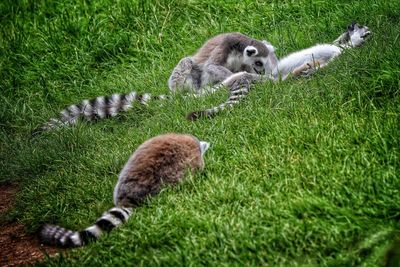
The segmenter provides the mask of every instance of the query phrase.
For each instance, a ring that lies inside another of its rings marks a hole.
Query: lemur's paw
[[[307,67],[303,70],[300,72],[300,76],[307,77],[308,77],[314,74],[317,70],[317,68],[316,68],[309,63],[307,63]]]
[[[363,34],[362,34],[361,38],[365,39],[369,37],[372,33],[372,32],[368,30]]]
[[[352,46],[355,47],[357,47],[363,45],[366,40],[372,33],[367,26],[360,26],[359,24],[355,23],[353,23],[353,24],[349,26],[349,32]]]

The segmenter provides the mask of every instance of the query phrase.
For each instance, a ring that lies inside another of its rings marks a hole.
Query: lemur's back
[[[213,54],[214,51],[219,48],[224,39],[226,35],[227,34],[220,34],[210,39],[194,54],[192,58],[195,63],[200,65],[202,64],[209,59],[211,54]]]
[[[147,141],[140,146],[130,158],[122,170],[119,176],[118,183],[114,190],[114,204],[117,206],[135,206],[142,201],[145,196],[158,193],[163,184],[175,184],[181,180],[188,169],[195,170],[202,169],[204,165],[201,149],[201,145],[197,139],[190,135],[172,134],[168,134],[155,137]]]
[[[230,53],[234,51],[238,52],[239,54],[242,53],[247,46],[251,45],[257,48],[259,56],[268,56],[269,51],[266,46],[259,41],[251,38],[243,34],[236,32],[231,33],[224,33],[211,38],[192,56],[193,60],[196,64],[202,64],[211,59],[215,63],[224,65]]]

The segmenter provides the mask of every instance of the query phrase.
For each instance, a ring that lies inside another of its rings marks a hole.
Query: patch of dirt
[[[31,234],[27,234],[23,225],[17,222],[13,222],[0,226],[0,266],[18,266],[35,262],[36,261],[44,259],[45,254],[53,255],[61,250],[52,247],[42,246],[36,236]],[[18,186],[14,184],[9,184],[5,185],[0,185],[0,216],[9,210],[14,205],[15,195],[18,191]]]
[[[12,223],[2,227],[0,231],[0,266],[18,266],[24,264],[32,263],[36,261],[44,259],[45,254],[51,255],[57,253],[58,251],[56,248],[44,246],[41,246],[36,236],[27,234],[26,233],[23,225],[18,223]]]
[[[6,184],[4,185],[0,185],[0,214],[4,213],[10,208],[13,206],[15,198],[15,195],[18,191],[18,186],[15,184]]]

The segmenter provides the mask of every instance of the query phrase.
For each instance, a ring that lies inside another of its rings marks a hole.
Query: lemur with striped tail
[[[203,141],[199,141],[196,137],[186,134],[165,134],[154,137],[148,140],[138,147],[126,163],[119,175],[118,181],[114,189],[113,198],[115,206],[106,212],[92,225],[81,231],[76,231],[68,230],[59,226],[47,224],[43,226],[40,232],[40,238],[43,243],[60,247],[77,247],[85,245],[97,239],[104,233],[108,232],[126,222],[132,214],[134,208],[141,204],[147,198],[157,195],[164,186],[169,185],[175,185],[183,179],[186,172],[201,170],[204,168],[204,154],[209,147],[209,143]]]
[[[208,40],[193,56],[183,58],[174,69],[169,79],[168,83],[170,91],[174,93],[178,91],[184,92],[188,91],[196,96],[203,94],[208,90],[202,90],[207,87],[219,83],[235,73],[243,71],[262,75],[271,73],[273,67],[268,59],[270,51],[267,42],[254,39],[240,33],[225,33],[216,36]],[[149,94],[140,94],[136,92],[131,92],[127,94],[116,94],[106,97],[102,96],[89,100],[83,100],[81,103],[72,105],[63,110],[58,118],[53,118],[37,128],[33,131],[33,135],[56,128],[77,124],[79,117],[87,120],[100,119],[107,117],[112,117],[131,108],[134,102],[141,104],[146,104],[152,99],[166,99],[166,95],[155,96],[153,97]]]
[[[74,104],[69,106],[60,112],[60,116],[57,118],[52,118],[47,122],[41,125],[32,131],[32,135],[34,136],[49,130],[66,126],[77,124],[79,119],[82,118],[88,121],[93,121],[109,117],[114,117],[121,113],[130,109],[136,101],[139,104],[145,105],[152,99],[164,100],[169,96],[165,95],[152,96],[148,93],[140,94],[136,92],[131,92],[126,94],[114,94],[110,96],[102,96],[87,100],[83,100],[78,104]]]
[[[331,44],[318,44],[312,47],[292,53],[278,61],[273,50],[269,55],[269,61],[277,63],[274,69],[274,64],[271,65],[272,69],[271,75],[265,78],[261,75],[243,72],[233,74],[216,87],[227,87],[229,91],[229,96],[227,101],[217,106],[205,110],[192,112],[187,115],[187,120],[195,120],[201,117],[212,117],[228,107],[231,107],[239,103],[241,99],[245,97],[249,92],[251,85],[256,82],[265,82],[273,78],[277,81],[284,80],[289,77],[306,76],[312,75],[318,69],[326,66],[332,60],[341,54],[343,50],[361,46],[365,41],[368,36],[372,33],[367,26],[361,26],[356,23],[352,23],[348,28],[346,32],[342,34]]]

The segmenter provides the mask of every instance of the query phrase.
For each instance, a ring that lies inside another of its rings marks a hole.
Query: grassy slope
[[[211,1],[114,1],[98,0],[90,5],[83,1],[41,1],[1,1],[1,47],[0,166],[0,182],[17,181],[23,186],[15,210],[1,221],[19,219],[33,232],[44,222],[51,222],[75,229],[85,227],[111,205],[112,189],[119,171],[131,152],[147,138],[166,132],[188,132],[212,143],[212,148],[206,157],[207,167],[205,173],[194,175],[176,189],[168,189],[139,209],[127,225],[85,248],[72,251],[68,259],[52,260],[49,264],[100,264],[113,266],[127,262],[145,265],[260,265],[377,265],[390,240],[399,233],[400,197],[399,91],[400,69],[399,35],[400,5],[398,1],[281,1],[274,3],[244,1],[228,3]],[[53,132],[29,140],[29,130],[55,114],[66,105],[93,96],[133,90],[165,93],[169,73],[180,58],[193,52],[209,37],[221,32],[240,31],[256,38],[265,38],[275,44],[280,56],[319,42],[330,42],[353,20],[366,24],[374,31],[373,38],[362,48],[348,52],[312,78],[256,87],[244,104],[213,119],[191,123],[182,119],[187,112],[215,104],[225,99],[224,93],[202,100],[183,101],[180,97],[165,106],[138,107],[120,118]]]

